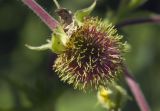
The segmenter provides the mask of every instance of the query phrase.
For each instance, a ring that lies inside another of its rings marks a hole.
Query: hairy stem
[[[55,19],[42,8],[38,3],[33,0],[22,0],[22,2],[30,8],[36,15],[40,17],[40,18],[50,29],[52,31],[57,27],[58,23]]]
[[[118,23],[116,26],[118,28],[125,27],[126,26],[138,24],[147,23],[160,23],[160,16],[152,16],[148,18],[140,18],[130,19],[123,22]]]
[[[124,66],[124,70],[123,68],[125,75],[125,79],[130,89],[134,96],[136,101],[137,101],[138,106],[140,107],[141,111],[150,111],[150,108],[141,90],[138,84],[134,78],[131,74],[126,66]]]

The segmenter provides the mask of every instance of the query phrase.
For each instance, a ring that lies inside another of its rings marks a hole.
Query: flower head
[[[73,84],[75,88],[86,89],[84,88],[91,87],[95,87],[96,89],[101,85],[105,85],[115,77],[120,70],[123,58],[122,53],[125,49],[124,44],[120,41],[122,37],[118,35],[116,31],[111,24],[105,24],[100,20],[97,18],[85,18],[83,24],[74,31],[66,44],[66,48],[64,52],[58,55],[58,57],[55,62],[54,67],[59,76],[63,81],[67,81],[69,84]]]
[[[123,59],[122,54],[125,50],[125,43],[121,43],[122,36],[118,35],[116,29],[110,24],[105,23],[95,17],[89,17],[89,15],[94,8],[96,4],[96,0],[95,0],[93,4],[88,8],[76,11],[73,16],[66,8],[59,9],[57,13],[59,14],[60,20],[60,24],[58,24],[56,30],[55,28],[50,41],[49,39],[47,44],[38,47],[26,46],[31,49],[36,50],[44,50],[49,49],[58,55],[58,57],[55,62],[53,66],[55,70],[59,76],[62,80],[74,85],[75,88],[84,89],[89,87],[93,87],[97,89],[101,86],[105,86],[109,82],[116,78],[116,76],[121,69]]]

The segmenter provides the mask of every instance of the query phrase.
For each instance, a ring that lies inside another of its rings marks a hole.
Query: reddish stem
[[[141,111],[150,111],[150,108],[141,90],[138,84],[134,78],[131,74],[126,66],[124,66],[125,79],[128,85],[136,100],[139,107],[140,107]]]
[[[125,21],[121,22],[116,25],[117,28],[119,28],[132,25],[146,23],[159,23],[160,25],[160,17],[158,14],[157,16],[153,16],[146,18],[139,18],[129,19]]]
[[[53,32],[53,28],[54,29],[57,27],[58,23],[55,19],[42,8],[38,3],[33,0],[22,0],[22,2],[30,8],[36,15],[40,17],[40,18]]]

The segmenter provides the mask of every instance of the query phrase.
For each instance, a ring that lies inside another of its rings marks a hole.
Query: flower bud
[[[114,85],[109,85],[107,88],[103,87],[103,86],[99,88],[99,90],[97,94],[98,102],[105,108],[111,111],[121,111],[121,109],[129,98],[129,96],[128,96],[126,91],[121,86],[113,84],[115,85],[113,86]]]

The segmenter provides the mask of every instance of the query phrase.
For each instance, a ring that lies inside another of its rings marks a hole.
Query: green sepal
[[[87,8],[80,10],[76,11],[74,15],[75,19],[75,20],[79,26],[81,26],[83,22],[85,16],[86,17],[87,16],[92,12],[96,5],[96,0],[94,0],[94,3],[93,1],[92,5]]]
[[[51,45],[52,46],[50,41],[49,40],[47,44],[44,44],[40,46],[31,46],[27,44],[25,46],[30,49],[32,50],[41,51],[51,49]]]
[[[65,32],[64,31],[62,27],[60,26],[58,26],[54,31],[52,34],[51,42],[52,42],[51,50],[55,53],[59,54],[63,52],[64,50],[65,52],[65,47],[67,42],[69,38]]]

